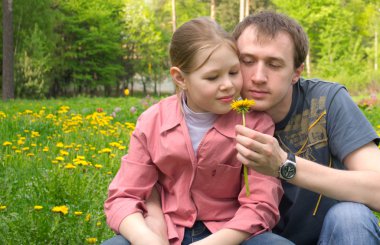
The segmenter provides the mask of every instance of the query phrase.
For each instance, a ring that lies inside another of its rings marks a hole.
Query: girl
[[[235,124],[241,124],[241,116],[231,110],[230,103],[241,94],[242,80],[237,48],[232,37],[213,21],[207,18],[198,18],[183,24],[173,35],[170,47],[171,68],[170,73],[179,93],[164,99],[144,112],[139,118],[130,142],[128,154],[123,157],[121,168],[110,185],[108,198],[105,204],[105,210],[109,226],[117,233],[122,235],[106,241],[107,245],[117,241],[121,244],[146,245],[169,244],[202,244],[249,244],[249,237],[271,230],[279,218],[278,206],[282,193],[280,182],[275,178],[251,172],[249,178],[251,194],[246,196],[242,174],[242,164],[236,159],[235,140]],[[167,228],[167,239],[154,232],[144,219],[147,215],[146,201],[155,186],[157,187]],[[246,126],[267,134],[273,134],[274,124],[266,114],[258,112],[251,112],[246,115]]]

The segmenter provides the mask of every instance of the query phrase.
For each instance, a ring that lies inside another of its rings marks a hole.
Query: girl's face
[[[209,58],[200,68],[193,72],[183,75],[183,87],[185,91],[187,99],[187,104],[190,109],[195,112],[209,112],[217,114],[224,114],[230,111],[230,103],[239,96],[243,82],[240,67],[239,58],[233,49],[227,45],[222,45],[216,49]],[[197,56],[198,61],[204,61],[209,52],[200,52]]]

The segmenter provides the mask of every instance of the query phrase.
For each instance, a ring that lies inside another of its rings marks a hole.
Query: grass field
[[[126,153],[130,135],[134,128],[138,115],[156,101],[152,98],[124,97],[126,98],[84,98],[34,101],[18,100],[0,104],[0,244],[98,244],[102,241],[113,236],[106,224],[103,212],[103,205],[109,184],[119,167],[121,156]],[[366,115],[378,132],[380,131],[380,107],[363,110]]]

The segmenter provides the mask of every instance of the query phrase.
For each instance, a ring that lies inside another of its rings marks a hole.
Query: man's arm
[[[374,210],[380,211],[380,179],[380,150],[375,144],[371,142],[352,152],[344,159],[344,163],[349,171],[345,170],[332,169],[317,163],[298,157],[296,158],[297,166],[297,175],[289,182],[300,187],[319,193],[334,199],[345,201],[350,201],[362,203]],[[281,149],[277,140],[273,137],[238,125],[236,126],[237,136],[237,144],[236,148],[238,152],[237,157],[239,161],[261,173],[277,177],[279,166],[284,162],[287,157],[287,153]]]

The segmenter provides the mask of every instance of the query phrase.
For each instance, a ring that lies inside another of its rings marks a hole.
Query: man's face
[[[272,118],[276,122],[281,121],[287,114],[290,108],[292,96],[292,85],[297,82],[303,69],[303,64],[300,68],[294,69],[294,45],[290,37],[287,33],[283,32],[278,33],[274,39],[264,38],[258,40],[256,31],[254,27],[248,27],[243,32],[237,41],[238,48],[240,52],[241,71],[243,78],[243,88],[241,93],[244,98],[252,99],[256,102],[252,109],[260,111],[266,111]]]

